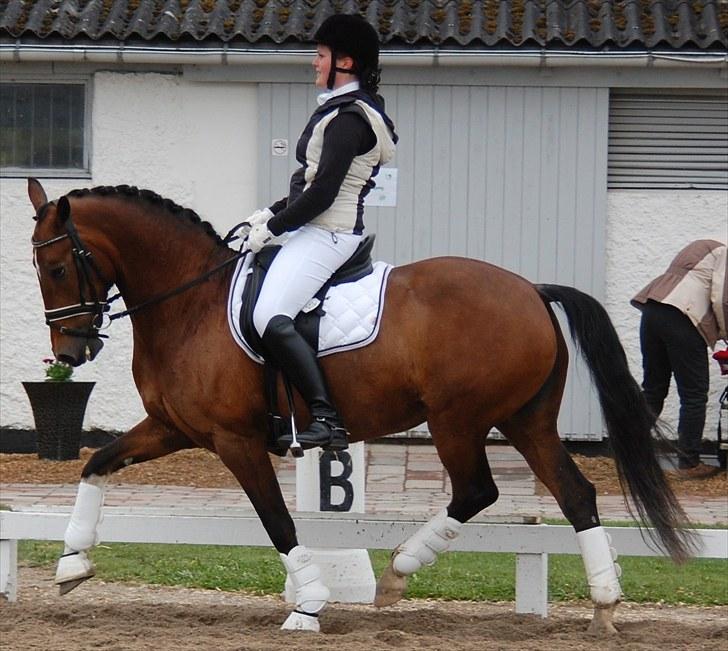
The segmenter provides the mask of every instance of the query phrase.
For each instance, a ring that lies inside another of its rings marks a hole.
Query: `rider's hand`
[[[245,220],[251,227],[255,226],[259,224],[265,224],[273,215],[272,211],[268,207],[260,210],[256,210],[252,215]]]
[[[258,224],[265,224],[273,215],[272,211],[267,208],[256,211],[245,220],[237,225],[229,231],[225,238],[225,242],[231,242],[238,239],[243,240],[247,238],[253,227]]]
[[[273,244],[277,239],[275,235],[269,231],[267,225],[263,223],[259,223],[252,227],[244,246],[244,249],[250,251],[255,254],[259,252],[264,247],[269,244]]]

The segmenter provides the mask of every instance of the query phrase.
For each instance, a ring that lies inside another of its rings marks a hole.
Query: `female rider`
[[[313,420],[307,429],[297,434],[297,439],[304,449],[319,446],[333,451],[348,448],[347,432],[333,403],[315,353],[294,327],[295,317],[339,267],[356,251],[363,234],[363,202],[381,165],[393,158],[397,139],[393,124],[384,112],[382,99],[376,94],[379,78],[377,33],[365,20],[355,15],[337,14],[326,19],[316,33],[317,50],[313,63],[317,87],[325,89],[297,144],[296,157],[301,166],[291,177],[288,197],[253,215],[248,221],[253,224],[246,245],[254,254],[268,244],[280,243],[279,236],[290,234],[269,269],[253,314],[253,322],[267,353],[288,377],[308,404]],[[278,442],[290,445],[290,439]]]

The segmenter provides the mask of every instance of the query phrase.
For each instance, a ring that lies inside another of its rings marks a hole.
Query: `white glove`
[[[273,215],[272,211],[268,207],[260,210],[256,210],[252,215],[245,220],[251,227],[260,224],[265,224]]]
[[[259,252],[264,247],[268,245],[277,243],[280,239],[269,231],[267,225],[263,223],[260,223],[253,226],[244,245],[244,250],[248,250],[255,254]]]
[[[253,226],[257,224],[265,224],[274,214],[267,208],[256,211],[249,217],[235,227],[235,229],[229,232],[225,239],[226,242],[231,242],[237,239],[244,240],[247,238]]]

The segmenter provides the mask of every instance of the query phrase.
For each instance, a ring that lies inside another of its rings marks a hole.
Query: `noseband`
[[[110,307],[108,301],[100,299],[92,282],[92,276],[95,275],[107,289],[111,287],[111,283],[106,280],[92,257],[91,252],[83,245],[70,216],[66,221],[66,233],[44,241],[31,241],[34,250],[55,244],[68,238],[71,242],[73,257],[79,281],[79,303],[45,311],[46,325],[57,330],[62,334],[86,339],[105,338],[108,337],[99,333],[103,320],[103,314],[108,311]],[[94,315],[87,329],[71,328],[57,324],[61,321],[87,314]]]

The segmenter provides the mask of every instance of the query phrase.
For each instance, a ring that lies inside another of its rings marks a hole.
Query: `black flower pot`
[[[94,382],[50,382],[22,382],[31,404],[36,428],[38,457],[42,459],[59,460],[79,459],[80,440],[86,407]]]

